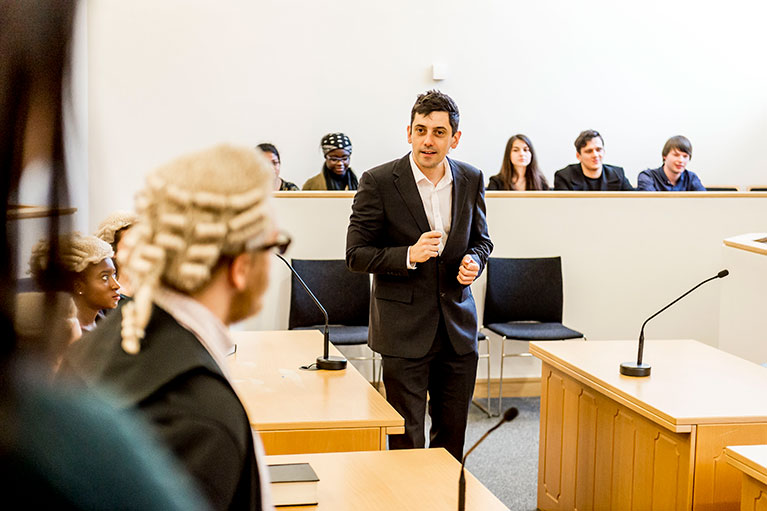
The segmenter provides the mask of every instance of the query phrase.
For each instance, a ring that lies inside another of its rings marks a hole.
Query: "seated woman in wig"
[[[41,241],[34,247],[30,263],[30,272],[37,283],[44,283],[52,265],[59,265],[63,269],[66,276],[63,282],[55,283],[55,289],[68,292],[72,295],[77,311],[77,317],[82,331],[89,331],[95,328],[97,319],[103,316],[103,310],[116,308],[120,299],[120,286],[113,261],[114,252],[109,244],[94,236],[84,236],[78,233],[72,233],[59,238],[58,261],[51,261],[49,255],[49,245],[47,241]],[[46,288],[45,284],[40,288]]]
[[[545,178],[539,169],[532,143],[528,137],[522,134],[516,134],[507,141],[501,170],[497,175],[491,176],[486,190],[511,190],[522,191],[549,190],[549,186]]]
[[[324,136],[321,142],[321,147],[325,160],[320,173],[307,180],[301,190],[358,190],[358,180],[350,166],[350,159],[352,151],[352,145],[349,137],[342,133],[331,133]]]

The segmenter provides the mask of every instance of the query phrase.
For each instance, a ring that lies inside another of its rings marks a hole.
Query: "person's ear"
[[[76,295],[82,295],[84,291],[84,286],[82,282],[78,277],[74,282],[73,288]]]
[[[229,266],[229,280],[232,286],[238,291],[242,291],[246,289],[248,285],[248,277],[251,266],[251,254],[247,253],[241,253],[233,259]]]
[[[408,124],[407,129],[407,142],[410,144],[412,144],[411,130],[412,126]]]
[[[579,151],[576,151],[576,157],[579,162],[583,161],[581,160],[581,156]]]
[[[461,135],[461,131],[458,131],[453,134],[452,139],[450,146],[453,150],[456,148],[459,142]]]

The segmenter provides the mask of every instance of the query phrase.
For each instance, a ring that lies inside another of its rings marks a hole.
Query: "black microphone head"
[[[722,270],[717,274],[718,279],[719,278],[723,278],[729,275],[729,271],[726,269]]]
[[[501,422],[508,422],[514,419],[518,416],[519,412],[517,408],[515,407],[511,407],[504,412],[503,417],[503,421]]]

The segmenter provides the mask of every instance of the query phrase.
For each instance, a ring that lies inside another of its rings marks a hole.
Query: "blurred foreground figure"
[[[235,350],[227,326],[259,312],[268,282],[271,249],[286,245],[276,234],[270,211],[273,171],[258,149],[220,146],[179,158],[151,173],[135,204],[139,220],[124,239],[122,271],[133,285],[134,298],[106,317],[95,330],[70,347],[61,368],[90,387],[107,387],[122,407],[139,412],[195,478],[215,509],[269,509],[268,486],[260,483],[266,475],[264,465],[259,466],[256,454],[261,442],[252,433],[248,417],[228,378],[225,357]]]
[[[45,169],[50,188],[48,204],[34,204],[56,208],[67,204],[63,141],[63,90],[68,90],[68,55],[76,2],[22,1],[0,0],[0,167],[0,193],[3,201],[0,242],[0,478],[4,503],[31,509],[171,509],[176,510],[207,509],[207,504],[165,450],[149,439],[142,427],[130,414],[117,411],[94,393],[50,384],[50,375],[61,349],[71,340],[57,319],[70,309],[61,300],[61,295],[51,292],[65,276],[60,262],[58,239],[64,220],[52,214],[48,220],[49,263],[42,277],[44,295],[42,299],[23,296],[16,299],[18,263],[15,251],[18,244],[19,221],[13,221],[20,177],[25,169],[34,166]],[[34,300],[36,309],[25,307]]]

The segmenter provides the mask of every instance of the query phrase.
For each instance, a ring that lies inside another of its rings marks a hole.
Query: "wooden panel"
[[[552,371],[544,371],[542,381],[541,411],[539,457],[540,462],[539,473],[539,501],[543,495],[545,500],[551,505],[558,504],[562,490],[563,441],[562,436],[564,432],[564,398],[565,390],[562,376]]]
[[[283,431],[259,431],[267,455],[290,454],[335,452],[380,450],[386,447],[384,443],[382,447],[381,439],[386,437],[379,428],[358,428],[354,429],[334,429]]]
[[[762,483],[744,474],[742,475],[742,485],[740,511],[767,511],[767,487]]]
[[[739,506],[741,479],[740,472],[735,468],[727,463],[724,448],[729,445],[750,445],[767,443],[767,424],[727,424],[725,425],[702,425],[698,427],[698,434],[695,458],[695,493],[694,510],[701,511],[738,510]]]
[[[598,409],[595,395],[582,387],[578,397],[578,413],[576,459],[574,479],[575,489],[574,501],[576,510],[589,509],[594,503],[594,493],[597,421]]]
[[[644,356],[653,365],[650,378],[634,378],[622,375],[618,371],[619,362],[636,358],[636,341],[592,341],[530,342],[529,351],[543,361],[591,388],[674,432],[691,432],[692,426],[701,424],[748,423],[767,423],[767,407],[763,398],[759,399],[745,389],[767,388],[767,371],[758,365],[699,342],[690,340],[652,341],[645,342]]]
[[[543,510],[599,510],[690,509],[692,502],[692,434],[673,433],[549,366],[544,363],[542,382],[540,456],[538,507]]]

